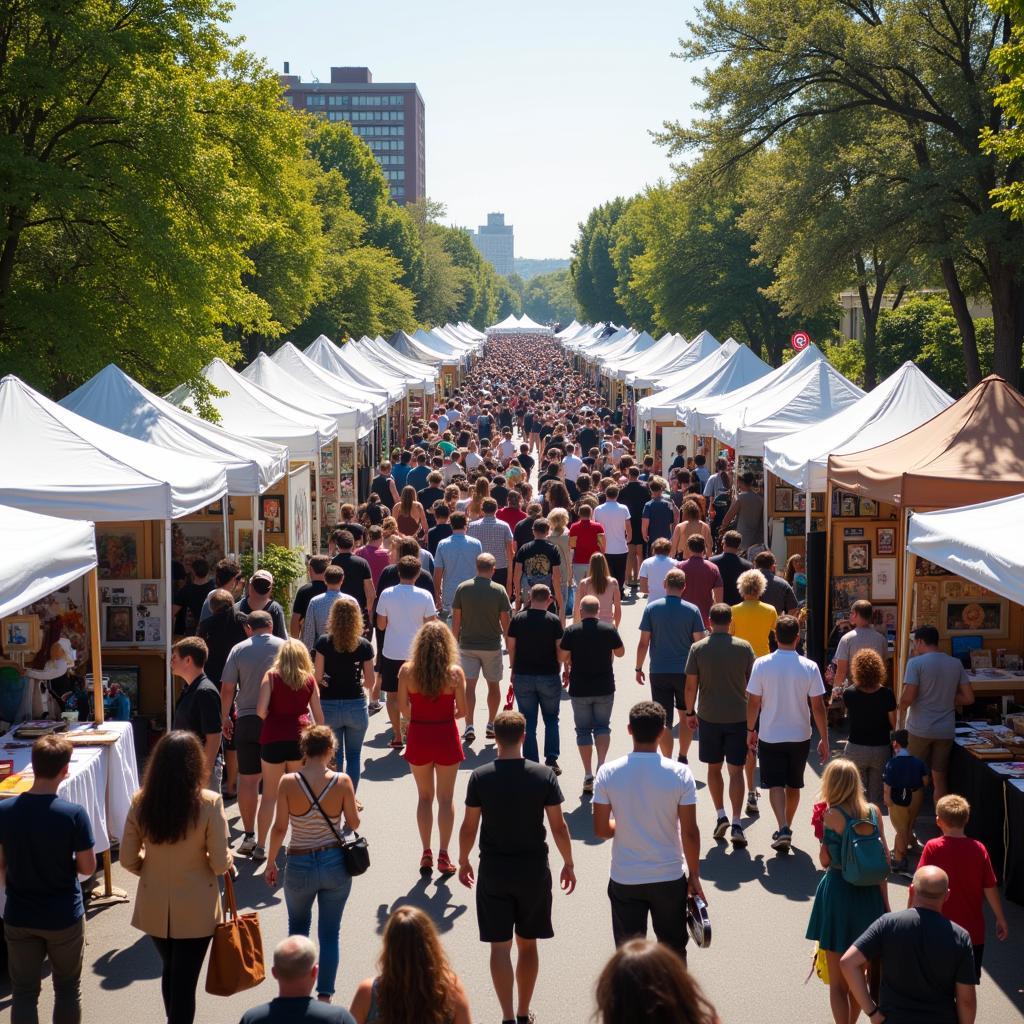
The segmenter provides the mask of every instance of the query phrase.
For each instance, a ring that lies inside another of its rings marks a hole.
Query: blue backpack
[[[843,814],[847,819],[842,838],[841,851],[841,865],[843,878],[850,884],[858,886],[873,886],[881,884],[888,876],[890,868],[873,809],[869,818],[856,818]],[[870,826],[870,831],[857,831],[864,826]]]

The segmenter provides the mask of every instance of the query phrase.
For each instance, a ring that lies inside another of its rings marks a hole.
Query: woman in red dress
[[[401,711],[409,720],[404,757],[410,765],[418,788],[417,821],[423,848],[420,866],[421,872],[430,873],[434,863],[430,845],[433,825],[433,805],[436,795],[439,838],[438,870],[445,876],[455,874],[456,868],[448,854],[448,844],[454,828],[454,790],[458,767],[465,758],[456,719],[464,717],[466,708],[466,682],[453,635],[444,623],[430,620],[420,628],[414,640],[410,658],[400,669],[398,700]]]

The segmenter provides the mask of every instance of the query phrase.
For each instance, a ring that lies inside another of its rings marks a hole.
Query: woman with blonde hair
[[[824,830],[818,858],[825,872],[819,883],[805,937],[817,942],[826,955],[828,966],[830,1003],[835,1024],[853,1024],[861,1009],[847,986],[840,967],[841,956],[869,926],[890,909],[887,882],[883,881],[878,885],[855,885],[847,881],[842,870],[843,838],[848,826],[859,834],[870,835],[873,825],[878,831],[886,862],[888,858],[882,816],[877,806],[868,803],[863,796],[858,768],[852,761],[841,757],[827,764],[822,777],[821,797],[827,805],[823,820]]]
[[[469,522],[475,521],[483,517],[482,502],[490,496],[490,485],[487,477],[481,476],[475,480],[471,496],[468,501],[460,502],[461,507],[459,510],[465,511]]]
[[[270,669],[262,679],[255,712],[263,721],[260,738],[261,754],[262,797],[257,818],[257,844],[251,856],[256,863],[265,859],[265,843],[273,818],[277,789],[283,773],[297,771],[301,762],[299,740],[302,729],[308,724],[310,711],[317,725],[324,722],[313,665],[308,650],[303,642],[297,639],[288,639],[281,646]]]
[[[324,722],[334,730],[339,754],[339,768],[343,759],[346,772],[354,788],[358,787],[361,772],[360,767],[361,746],[367,730],[369,717],[366,691],[374,686],[373,648],[364,635],[364,624],[361,610],[353,601],[337,600],[330,608],[326,632],[316,640],[314,648],[314,674],[320,689],[320,701]]]
[[[581,581],[576,590],[574,601],[573,622],[581,622],[580,606],[582,599],[589,595],[597,598],[600,605],[598,620],[611,624],[617,629],[621,619],[621,595],[618,582],[611,572],[604,554],[596,552],[590,556],[589,575]]]
[[[405,905],[397,908],[390,916],[384,930],[378,977],[365,979],[358,987],[349,1011],[358,1024],[471,1024],[471,1012],[466,992],[448,960],[433,922],[428,915],[416,907]]]
[[[454,827],[454,790],[458,767],[465,757],[456,720],[465,716],[466,707],[466,682],[453,635],[445,624],[435,620],[424,623],[414,638],[409,660],[402,665],[398,678],[398,705],[400,713],[409,720],[404,757],[410,765],[418,789],[417,824],[422,842],[421,871],[429,874],[434,864],[431,848],[434,800],[436,795],[439,839],[438,870],[447,877],[457,870],[448,853],[448,846]]]
[[[572,551],[570,547],[570,538],[568,530],[570,514],[566,508],[553,508],[548,518],[550,530],[547,540],[559,551],[561,562],[562,608],[569,608],[568,599],[569,591],[573,581],[570,568],[572,563]]]
[[[673,530],[671,555],[672,559],[686,559],[691,556],[686,543],[690,535],[699,535],[703,537],[705,542],[705,558],[710,558],[713,548],[712,534],[709,526],[701,517],[699,505],[694,501],[689,499],[684,501],[681,511],[680,521]]]
[[[450,512],[458,511],[458,504],[461,498],[461,492],[458,484],[453,483],[444,488],[444,502],[448,507]]]
[[[417,499],[417,493],[414,487],[407,485],[402,488],[399,502],[394,505],[392,511],[399,532],[405,535],[425,538],[429,527],[423,506]]]
[[[384,518],[381,523],[382,532],[382,536],[385,543],[393,536],[400,533],[397,522],[394,516],[389,515]]]
[[[299,743],[303,762],[298,771],[282,776],[275,801],[266,798],[264,802],[276,805],[276,815],[271,833],[264,879],[272,889],[278,882],[277,856],[290,829],[290,838],[284,872],[284,894],[288,920],[288,935],[310,936],[313,902],[318,908],[319,971],[317,978],[318,1000],[331,1003],[340,956],[340,921],[351,890],[351,878],[346,869],[340,839],[343,828],[357,829],[360,822],[352,780],[344,774],[329,768],[338,750],[334,731],[324,724],[304,728]]]

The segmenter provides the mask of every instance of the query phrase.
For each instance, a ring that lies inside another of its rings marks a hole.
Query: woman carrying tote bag
[[[168,1024],[193,1024],[197,983],[212,935],[223,917],[218,878],[231,868],[228,825],[220,795],[202,788],[208,773],[203,750],[197,738],[190,732],[178,730],[163,735],[150,755],[141,790],[136,795],[126,821],[119,858],[123,868],[140,877],[131,924],[151,937],[163,962],[162,995]]]

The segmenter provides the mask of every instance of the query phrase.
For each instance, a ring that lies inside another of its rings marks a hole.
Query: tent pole
[[[812,520],[812,494],[809,484],[805,493],[805,576],[808,570],[809,566],[810,537]]]
[[[86,585],[90,623],[90,660],[93,678],[93,717],[95,722],[102,724],[104,720],[104,713],[102,683],[102,664],[98,578],[98,569],[91,569],[88,575]]]
[[[914,510],[907,509],[901,517],[903,529],[903,565],[902,606],[899,610],[900,629],[897,635],[894,653],[894,671],[893,690],[898,699],[901,695],[905,668],[907,657],[907,646],[912,624],[913,583],[917,564],[917,556],[908,550],[907,544],[909,522]],[[898,722],[898,727],[903,727],[903,723]]]
[[[313,461],[315,490],[311,504],[311,514],[316,511],[316,526],[314,534],[311,524],[311,546],[314,553],[320,553],[321,542],[320,476],[320,460],[322,447],[317,450]]]
[[[172,609],[173,601],[172,560],[172,520],[167,518],[164,522],[164,566],[166,603],[165,640],[165,706],[166,722],[165,731],[170,732],[172,727],[173,677],[171,666],[171,658],[173,626],[174,619]],[[228,500],[226,494],[223,500]]]
[[[827,657],[829,635],[831,631],[830,622],[831,605],[830,600],[831,585],[832,535],[833,522],[832,515],[832,505],[833,485],[831,479],[828,479],[825,497],[825,509],[826,541],[824,591],[822,620],[824,649]]]
[[[229,522],[230,500],[229,496],[225,495],[222,500],[223,542],[224,540],[224,554],[226,558],[230,550]]]
[[[763,512],[763,543],[766,550],[772,551],[769,533],[769,508],[768,504],[769,490],[769,473],[762,461],[762,476],[763,498],[762,504]]]
[[[259,566],[259,558],[260,550],[259,540],[260,532],[259,528],[260,524],[258,517],[258,499],[256,495],[251,495],[251,517],[253,525],[253,535],[252,539],[253,557],[253,566],[254,572]]]

